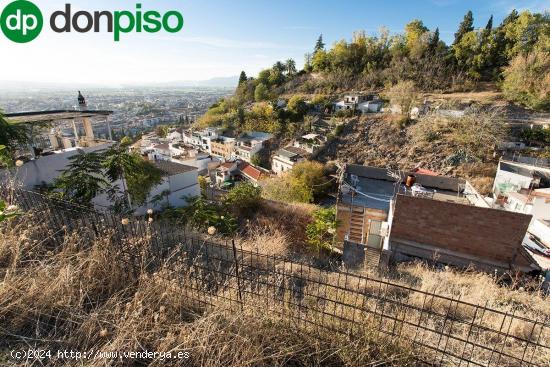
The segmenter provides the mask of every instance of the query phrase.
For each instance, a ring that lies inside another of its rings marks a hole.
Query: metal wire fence
[[[19,190],[12,193],[12,200],[16,200],[22,209],[42,215],[52,233],[81,232],[94,242],[94,236],[101,236],[107,228],[113,233],[113,240],[122,242],[132,238],[150,238],[153,257],[160,261],[150,261],[151,270],[167,260],[182,272],[178,280],[184,285],[189,300],[204,308],[215,307],[222,303],[242,307],[248,304],[259,304],[268,312],[282,316],[294,327],[324,328],[353,337],[360,329],[368,326],[382,337],[411,344],[425,362],[438,365],[509,366],[550,366],[550,315],[541,315],[535,319],[524,317],[520,306],[514,311],[506,312],[413,288],[400,284],[344,271],[328,271],[300,262],[238,248],[234,241],[213,242],[161,222],[149,223],[145,220],[134,218],[126,222],[122,217],[108,212],[102,213],[70,203],[51,199],[38,193]]]

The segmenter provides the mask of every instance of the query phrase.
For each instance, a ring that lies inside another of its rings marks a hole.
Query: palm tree
[[[90,205],[93,198],[99,194],[104,192],[110,188],[110,183],[103,177],[102,155],[94,152],[90,153],[79,152],[79,153],[69,158],[70,162],[67,167],[55,181],[55,187],[61,189],[63,197],[76,202],[86,205]]]
[[[104,153],[104,160],[102,161],[102,165],[105,170],[106,177],[113,183],[119,180],[121,180],[124,199],[128,206],[128,208],[132,208],[131,200],[126,186],[125,173],[127,171],[131,171],[134,165],[134,162],[131,155],[121,145],[113,145],[108,151]]]
[[[150,190],[161,182],[161,173],[153,164],[143,159],[139,154],[129,152],[126,147],[119,145],[114,145],[109,150],[104,153],[104,159],[102,163],[105,170],[105,175],[112,184],[120,179],[122,186],[123,196],[128,208],[132,208],[132,200],[136,205],[140,205],[144,203]]]
[[[296,64],[294,60],[293,59],[289,59],[285,62],[285,66],[286,70],[288,76],[291,76],[296,73]]]

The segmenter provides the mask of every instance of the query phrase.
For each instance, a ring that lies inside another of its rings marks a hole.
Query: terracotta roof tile
[[[240,167],[241,172],[247,176],[257,181],[261,178],[262,174],[262,172],[256,168],[251,165],[247,164],[245,165],[242,166],[244,167]]]

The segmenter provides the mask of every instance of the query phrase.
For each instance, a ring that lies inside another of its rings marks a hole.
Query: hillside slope
[[[342,133],[328,144],[318,158],[325,162],[329,161],[385,167],[399,168],[406,170],[411,170],[416,167],[427,168],[440,174],[461,176],[469,179],[476,188],[484,193],[489,192],[491,187],[495,171],[495,162],[490,161],[453,164],[453,158],[461,154],[463,147],[450,139],[442,139],[427,143],[414,141],[411,136],[411,126],[401,129],[391,120],[391,116],[378,114],[349,120],[346,124]]]

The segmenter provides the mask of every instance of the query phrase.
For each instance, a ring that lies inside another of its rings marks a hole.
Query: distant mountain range
[[[127,87],[131,88],[142,87],[149,87],[170,88],[189,87],[236,88],[239,76],[232,76],[230,77],[218,77],[205,80],[191,80],[175,81],[152,83],[125,83],[113,85],[104,84],[84,83],[45,82],[14,81],[12,80],[0,80],[0,91],[21,91],[44,90],[64,90],[87,89],[114,88],[122,88]]]

